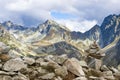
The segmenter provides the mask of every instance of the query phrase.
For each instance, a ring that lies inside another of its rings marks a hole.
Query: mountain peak
[[[8,27],[11,27],[13,24],[14,23],[10,21],[6,21],[2,24]]]
[[[55,24],[58,23],[53,20],[49,19],[45,21],[45,24]]]

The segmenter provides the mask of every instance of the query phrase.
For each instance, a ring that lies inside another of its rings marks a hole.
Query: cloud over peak
[[[89,29],[95,25],[96,23],[101,24],[102,21],[104,17],[110,14],[119,14],[120,10],[120,1],[118,0],[82,0],[0,0],[0,21],[12,20],[13,22],[27,26],[35,26],[40,23],[43,22],[48,19],[52,19],[58,22],[67,26],[68,26],[68,28],[72,30],[79,31],[83,32]]]

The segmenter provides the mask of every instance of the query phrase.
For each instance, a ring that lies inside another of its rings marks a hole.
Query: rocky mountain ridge
[[[109,16],[105,18],[101,26],[97,25],[96,25],[92,28],[84,33],[78,32],[73,32],[68,29],[64,26],[59,24],[54,21],[50,20],[47,20],[45,23],[41,24],[36,28],[25,28],[21,26],[17,25],[17,26],[11,22],[9,21],[1,24],[3,27],[8,29],[10,33],[10,34],[14,35],[14,37],[21,43],[25,45],[23,46],[28,45],[25,47],[29,50],[30,47],[30,50],[35,51],[36,54],[40,55],[49,54],[49,53],[51,50],[49,49],[53,49],[52,51],[57,54],[58,47],[59,45],[59,50],[64,51],[67,53],[71,53],[69,49],[69,48],[73,46],[78,50],[79,54],[80,55],[84,56],[85,50],[85,49],[89,48],[88,46],[95,41],[101,46],[106,54],[109,54],[109,55],[105,55],[108,57],[112,56],[110,57],[114,59],[116,59],[114,57],[119,55],[119,39],[120,29],[119,31],[120,25],[119,26],[120,20],[120,16],[118,15],[109,15]],[[119,61],[116,61],[120,58],[116,58],[118,59],[114,61],[117,63],[114,65],[118,65],[120,64]],[[66,46],[69,44],[70,44],[68,48],[67,46],[68,49],[64,48],[60,48],[61,47]],[[113,53],[110,55],[109,52],[109,50],[113,50]],[[105,63],[108,62],[106,63],[112,62],[106,59]],[[75,52],[76,52],[75,49],[71,48],[72,51]],[[65,42],[64,44],[60,45],[62,43],[60,42]],[[45,50],[42,50],[43,49]],[[34,52],[33,53],[34,55]]]

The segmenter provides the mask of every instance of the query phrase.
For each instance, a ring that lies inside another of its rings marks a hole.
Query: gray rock
[[[120,63],[117,68],[120,72]]]
[[[3,69],[7,71],[18,71],[23,68],[26,68],[28,66],[24,64],[23,60],[19,58],[14,58],[16,59],[11,59],[4,64]]]
[[[18,74],[14,72],[10,72],[0,71],[0,75],[15,75]]]
[[[119,72],[116,68],[112,67],[110,67],[110,70],[114,73],[118,73]]]
[[[61,66],[56,63],[52,61],[48,63],[48,68],[54,69],[61,68],[59,67]]]
[[[47,55],[44,59],[44,60],[49,61],[54,61],[52,59],[55,57],[52,55]]]
[[[0,42],[0,53],[8,53],[10,49],[11,48],[2,42]]]
[[[93,53],[93,54],[97,52],[99,50],[95,49],[91,49],[90,48],[89,53]]]
[[[54,78],[55,74],[53,73],[49,73],[45,75],[38,77],[41,79],[45,79],[50,80],[48,79],[52,80]]]
[[[25,57],[23,58],[24,62],[25,63],[29,65],[31,65],[35,63],[35,60],[33,58]]]
[[[118,79],[115,80],[120,80],[120,72],[117,72],[112,75],[116,76],[114,77]]]
[[[82,60],[79,62],[82,67],[88,68],[88,66],[86,62]]]
[[[84,73],[80,64],[78,60],[74,58],[70,59],[69,59],[63,64],[67,67],[68,71],[69,71],[74,74],[78,76],[85,76],[85,73]]]
[[[72,80],[89,80],[85,77],[78,77],[74,79]]]
[[[3,65],[1,63],[0,65],[0,69],[2,69]]]
[[[103,77],[99,77],[89,76],[89,80],[107,80]]]
[[[11,76],[9,76],[3,75],[2,79],[0,77],[0,80],[9,80],[13,80]]]
[[[61,67],[56,69],[55,68],[55,73],[57,76],[61,76],[63,79],[67,74],[68,76],[67,68],[64,66]]]
[[[53,60],[57,63],[62,65],[68,58],[66,54],[64,54],[60,56],[55,56]]]
[[[115,80],[115,77],[113,76],[112,71],[104,71],[103,73],[103,77],[108,80]]]
[[[28,78],[24,75],[20,73],[12,78],[14,79],[12,80],[31,80]]]
[[[100,69],[102,71],[110,71],[106,65],[102,65]]]
[[[40,62],[40,66],[44,68],[47,68],[48,67],[48,63],[50,62]]]
[[[40,63],[45,61],[44,60],[43,58],[39,58],[35,60],[35,63],[40,64]]]
[[[57,77],[55,77],[54,80],[64,80],[59,76]]]
[[[40,75],[42,75],[48,73],[49,73],[48,70],[41,68],[43,67],[38,67],[37,70]]]

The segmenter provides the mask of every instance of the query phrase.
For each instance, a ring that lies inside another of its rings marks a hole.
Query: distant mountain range
[[[100,26],[98,25],[93,26],[92,28],[84,33],[79,32],[71,31],[66,27],[62,25],[61,25],[56,22],[52,20],[48,20],[42,24],[39,25],[35,28],[27,28],[23,26],[15,24],[10,21],[9,21],[2,23],[1,22],[1,27],[3,28],[11,34],[14,38],[18,42],[25,46],[26,46],[27,50],[31,50],[32,54],[36,53],[38,55],[50,54],[59,55],[65,53],[70,57],[74,57],[72,56],[79,58],[83,55],[84,55],[84,50],[88,48],[91,43],[93,43],[93,41],[97,41],[97,42],[101,47],[103,51],[104,52],[106,53],[106,57],[104,58],[104,62],[105,64],[115,66],[120,64],[120,26],[120,15],[115,15],[116,14],[112,15],[106,16],[103,22]],[[22,55],[25,55],[23,52]],[[29,55],[29,54],[30,53],[26,54]]]

